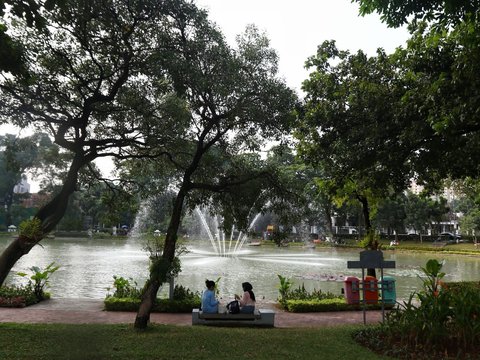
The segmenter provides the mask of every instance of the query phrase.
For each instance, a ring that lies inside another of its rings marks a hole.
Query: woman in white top
[[[239,300],[240,304],[240,313],[253,313],[255,309],[255,296],[252,290],[253,289],[252,285],[248,282],[245,282],[241,284],[244,292],[241,298],[240,299],[239,295],[235,294],[235,299]]]

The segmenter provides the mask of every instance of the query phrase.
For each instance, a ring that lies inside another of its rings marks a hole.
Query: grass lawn
[[[150,359],[206,359],[210,360],[261,359],[275,360],[280,359],[320,359],[324,360],[333,359],[351,360],[388,359],[377,355],[358,345],[352,340],[350,334],[353,328],[349,326],[318,329],[285,329],[233,328],[217,327],[152,325],[146,332],[136,332],[131,325],[84,325],[36,324],[0,324],[0,359],[57,359],[61,360],[72,359]]]
[[[396,250],[416,252],[433,252],[441,254],[444,253],[448,253],[464,255],[480,255],[480,247],[476,247],[473,243],[469,242],[454,244],[449,244],[445,245],[442,243],[437,243],[430,241],[424,241],[422,242],[410,240],[406,241],[400,241],[399,245],[394,247],[393,249],[389,246],[390,241],[386,239],[381,239],[380,242],[384,250]],[[351,239],[346,241],[346,245],[350,247],[359,247],[359,242]],[[323,244],[323,246],[330,246],[330,244]]]

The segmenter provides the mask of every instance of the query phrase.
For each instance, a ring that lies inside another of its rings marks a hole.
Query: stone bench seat
[[[274,327],[274,311],[267,309],[258,309],[252,314],[243,314],[217,313],[213,314],[209,313],[204,313],[198,309],[192,309],[192,325],[202,325],[225,326],[253,326]]]

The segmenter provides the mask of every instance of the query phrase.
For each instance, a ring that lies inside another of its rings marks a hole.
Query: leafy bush
[[[200,299],[189,299],[177,300],[161,299],[157,299],[156,303],[154,307],[154,312],[177,313],[190,313],[195,308],[199,308],[201,303]]]
[[[467,281],[463,282],[445,282],[444,285],[445,289],[451,292],[463,291],[465,289],[470,289],[476,291],[480,291],[480,282],[476,281]]]
[[[286,306],[286,301],[288,298],[288,294],[293,284],[292,280],[277,274],[277,275],[279,279],[280,283],[278,287],[280,295],[278,299],[281,305],[285,308]]]
[[[199,301],[201,300],[201,296],[200,292],[194,292],[187,288],[181,285],[175,285],[173,293],[173,299],[176,300],[182,301],[183,300],[188,300]]]
[[[312,292],[308,292],[305,288],[304,284],[295,289],[291,289],[293,283],[291,280],[284,277],[280,275],[277,275],[280,281],[279,290],[280,296],[278,300],[280,304],[284,309],[288,309],[288,302],[292,300],[315,301],[330,299],[343,299],[343,295],[336,295],[332,293],[328,292],[323,292],[314,288]]]
[[[335,298],[319,300],[317,299],[309,300],[287,300],[286,302],[285,309],[290,312],[295,312],[299,313],[304,312],[321,312],[342,311],[346,311],[363,310],[363,304],[347,304],[344,298],[340,298]],[[381,304],[367,304],[365,308],[368,310],[376,310],[381,309]],[[393,308],[391,306],[385,305],[385,309]]]
[[[113,285],[114,293],[112,294],[107,293],[106,298],[111,297],[123,299],[124,298],[137,299],[141,299],[141,290],[137,288],[137,283],[131,278],[127,279],[113,275],[114,280]],[[106,290],[108,291],[111,289],[109,288]]]
[[[110,296],[104,299],[105,310],[110,311],[138,311],[141,301],[141,299],[137,298],[119,298]]]
[[[286,309],[290,312],[321,312],[336,311],[351,310],[351,307],[346,303],[344,299],[337,298],[333,299],[327,299],[321,300],[317,299],[309,300],[286,300]]]
[[[25,286],[0,286],[0,306],[7,307],[22,307],[32,305],[38,302],[37,296],[35,294],[34,289],[31,283],[30,283]],[[46,293],[49,297],[50,294]]]
[[[426,267],[422,269],[425,275],[423,279],[423,290],[417,293],[412,294],[408,300],[388,314],[385,322],[377,328],[366,331],[359,331],[354,335],[357,341],[387,355],[403,358],[409,358],[412,353],[419,359],[444,358],[468,358],[469,354],[478,354],[480,347],[477,340],[480,336],[480,292],[478,286],[469,283],[464,285],[456,284],[451,288],[441,281],[445,274],[441,272],[442,264],[436,260],[428,260]],[[375,336],[376,341],[374,345],[367,337]]]
[[[49,282],[50,276],[59,269],[59,266],[55,266],[55,262],[51,262],[46,268],[42,270],[38,266],[33,266],[29,269],[34,273],[30,277],[30,281],[28,282],[27,287],[33,287],[33,291],[36,297],[38,302],[50,297],[46,295],[44,289],[48,286]],[[18,272],[17,275],[24,277],[28,276],[28,273]]]
[[[312,292],[308,292],[305,288],[303,282],[302,285],[295,289],[288,292],[286,295],[287,300],[314,300],[337,299],[343,299],[343,295],[336,295],[330,292],[323,292],[319,289],[315,289],[314,288]]]
[[[189,299],[177,300],[161,299],[157,298],[154,306],[152,312],[181,313],[189,313],[195,308],[200,308],[200,299]],[[141,301],[140,299],[107,297],[104,301],[105,310],[110,311],[138,311]]]
[[[46,299],[50,299],[50,293],[46,292],[45,290],[48,285],[51,274],[58,270],[59,266],[55,266],[53,262],[42,270],[38,266],[33,266],[29,269],[34,273],[30,275],[22,272],[16,274],[22,277],[29,277],[29,280],[27,284],[22,286],[4,286],[0,287],[0,306],[7,307],[20,307],[32,305]]]
[[[132,278],[126,279],[122,277],[113,276],[114,280],[113,286],[114,290],[113,294],[107,293],[105,300],[104,299],[105,310],[110,311],[138,311],[141,301],[142,290],[137,288],[137,284]],[[173,294],[173,300],[157,298],[154,306],[152,312],[169,312],[174,313],[191,312],[193,308],[200,308],[201,298],[199,292],[193,292],[187,288],[177,284],[174,289]]]

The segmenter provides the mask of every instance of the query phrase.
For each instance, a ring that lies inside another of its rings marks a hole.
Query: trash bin
[[[360,300],[360,294],[359,287],[360,281],[357,277],[351,276],[349,276],[345,278],[344,283],[344,294],[347,304],[359,304]]]
[[[371,276],[366,276],[363,283],[364,293],[365,299],[364,299],[367,304],[377,304],[378,302],[378,281],[375,277]]]
[[[384,276],[382,280],[382,284],[381,288],[382,290],[382,296],[384,304],[390,304],[392,305],[396,303],[396,293],[395,282],[396,280],[391,276]]]

